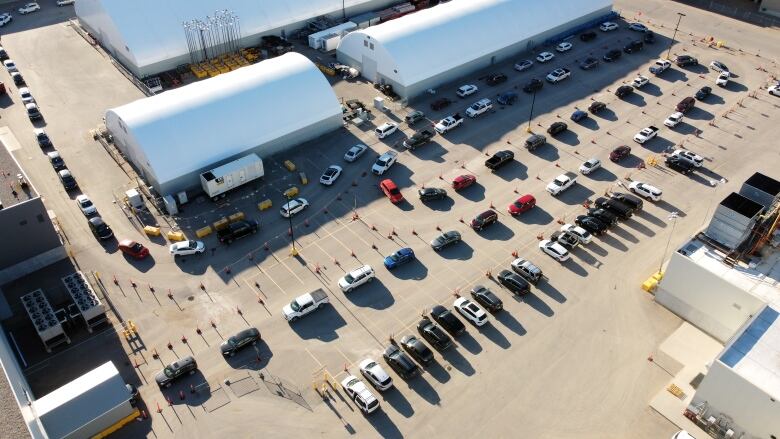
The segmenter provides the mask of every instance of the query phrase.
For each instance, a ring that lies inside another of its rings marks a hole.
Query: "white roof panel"
[[[157,95],[139,100],[108,111],[106,115],[106,123],[111,129],[116,124],[124,127],[144,156],[160,185],[195,171],[210,167],[215,163],[324,120],[341,115],[341,108],[337,97],[324,76],[312,62],[301,54],[289,53],[284,55]]]
[[[756,386],[764,390],[774,398],[780,398],[780,336],[780,312],[768,305],[756,317],[721,355],[719,360],[734,370],[740,375]]]

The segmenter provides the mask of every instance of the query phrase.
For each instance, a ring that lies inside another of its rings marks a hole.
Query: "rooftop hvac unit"
[[[63,328],[56,316],[52,308],[41,289],[39,289],[22,296],[21,301],[37,333],[41,339],[47,351],[50,352],[52,347],[64,342],[70,343],[69,339],[65,333]]]
[[[62,278],[62,281],[69,293],[73,301],[76,305],[87,326],[88,329],[91,333],[94,327],[106,321],[105,314],[105,308],[82,272],[78,271]]]

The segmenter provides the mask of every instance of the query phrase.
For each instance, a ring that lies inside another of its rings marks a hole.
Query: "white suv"
[[[368,414],[379,408],[379,402],[364,383],[356,377],[352,375],[349,375],[340,383],[347,394],[355,403],[363,413]]]
[[[459,297],[454,302],[454,306],[463,317],[472,323],[477,326],[483,326],[488,320],[487,313],[475,303],[464,297]]]
[[[390,122],[386,122],[375,129],[376,136],[380,139],[382,139],[394,133],[398,129],[398,125],[394,123]]]
[[[491,100],[487,98],[483,98],[476,102],[466,109],[465,114],[470,117],[474,118],[488,111],[493,108]]]
[[[629,185],[629,189],[631,192],[653,201],[660,201],[662,196],[662,190],[646,183],[638,181],[634,181]]]
[[[397,153],[394,151],[389,151],[378,157],[376,161],[372,167],[372,172],[376,175],[382,175],[396,162],[397,158]]]
[[[372,281],[376,277],[375,272],[370,265],[364,265],[346,274],[346,275],[339,279],[338,284],[341,290],[345,293],[351,292],[354,289],[364,284]]]

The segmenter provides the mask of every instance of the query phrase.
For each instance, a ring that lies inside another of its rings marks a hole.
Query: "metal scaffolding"
[[[222,55],[236,52],[240,49],[239,44],[241,37],[240,18],[232,11],[226,9],[215,11],[213,16],[206,16],[204,20],[194,19],[182,22],[189,52],[191,63],[194,64],[220,57]]]

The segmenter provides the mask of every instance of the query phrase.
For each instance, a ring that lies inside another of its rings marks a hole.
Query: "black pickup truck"
[[[256,233],[258,229],[258,224],[256,221],[246,220],[240,220],[229,224],[220,230],[217,231],[219,241],[226,244],[231,244],[234,240]]]
[[[409,138],[403,141],[403,146],[409,150],[413,150],[416,148],[424,145],[431,141],[435,134],[432,130],[427,129],[423,129],[415,133]]]
[[[494,171],[514,159],[514,152],[507,150],[503,150],[497,152],[491,157],[485,161],[485,166],[490,169]]]

